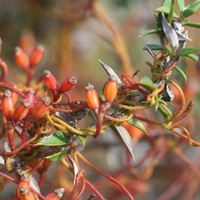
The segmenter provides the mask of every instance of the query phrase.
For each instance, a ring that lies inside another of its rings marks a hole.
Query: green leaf
[[[170,7],[166,6],[163,6],[158,8],[154,11],[156,12],[161,13],[169,14],[170,10]]]
[[[180,57],[181,56],[187,56],[187,55],[192,53],[197,52],[200,50],[200,48],[184,48],[180,49],[177,53],[176,56]]]
[[[197,0],[195,1],[187,6],[187,7],[182,10],[182,17],[185,18],[186,18],[192,15],[199,9],[200,5],[200,0]]]
[[[138,36],[140,37],[152,34],[157,34],[161,31],[158,29],[151,29],[153,30],[149,30],[144,32],[140,35]]]
[[[180,68],[176,66],[173,68],[181,75],[185,82],[187,82],[187,76],[184,71]]]
[[[41,139],[37,144],[36,142],[36,145],[47,146],[60,146],[68,144],[70,141],[69,137],[66,134],[61,131],[55,131],[52,135],[46,136]]]
[[[179,11],[182,12],[183,8],[184,10],[185,4],[184,0],[177,0]]]
[[[63,159],[66,155],[67,153],[66,149],[64,150],[49,156],[44,157],[50,160],[56,162],[54,161],[59,161]]]
[[[173,54],[172,48],[169,46],[165,46],[165,50],[171,55]]]
[[[87,136],[85,136],[77,135],[78,138],[82,145],[85,146],[87,140]]]
[[[198,23],[186,21],[187,22],[183,22],[183,26],[187,26],[196,28],[200,28],[200,23]]]
[[[146,129],[142,123],[138,120],[134,118],[131,119],[127,121],[127,122],[140,130],[147,134],[148,134],[147,130]]]
[[[165,0],[163,6],[166,7],[170,8],[172,3],[172,0]]]
[[[152,67],[154,65],[150,62],[149,61],[145,62],[149,67]]]
[[[186,8],[182,11],[182,18],[186,18],[194,14],[194,11],[192,9]]]
[[[140,85],[147,87],[153,90],[157,88],[155,84],[153,82],[148,76],[144,76],[140,81]]]
[[[162,50],[164,48],[160,45],[156,44],[148,44],[146,45],[149,49],[154,50]],[[145,50],[145,47],[144,48]]]
[[[185,57],[188,57],[197,62],[199,60],[199,56],[198,56],[194,54],[189,54]]]
[[[169,7],[170,5],[170,10],[169,14],[167,18],[169,23],[171,23],[173,19],[174,14],[175,16],[174,9],[174,0],[171,0],[170,4]]]

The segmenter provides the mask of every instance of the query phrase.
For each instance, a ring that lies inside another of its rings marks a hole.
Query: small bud
[[[17,121],[24,119],[27,115],[29,111],[30,105],[30,101],[28,100],[22,100],[16,107],[14,113],[14,120]]]
[[[63,81],[60,86],[59,91],[62,93],[66,92],[74,88],[77,83],[77,78],[74,76],[72,76],[68,78]]]
[[[11,120],[13,119],[14,111],[14,105],[12,97],[12,94],[10,90],[6,90],[4,93],[3,97],[1,101],[2,106],[2,110],[3,114],[7,120]]]
[[[32,68],[37,66],[38,65],[39,65],[43,58],[44,54],[44,46],[42,45],[38,45],[38,46],[34,48],[30,55],[29,60],[30,58],[30,67]]]
[[[89,83],[88,86],[85,87],[86,91],[86,99],[88,106],[92,111],[97,112],[99,108],[100,104],[99,98],[97,93],[95,89],[94,90],[94,86]]]
[[[49,90],[55,91],[57,86],[57,82],[55,76],[48,70],[44,70],[43,81],[46,86]]]
[[[28,69],[29,65],[29,60],[28,56],[20,47],[16,47],[15,49],[15,53],[14,58],[17,65],[24,70]]]
[[[108,81],[106,83],[104,89],[104,95],[105,99],[107,102],[111,102],[114,101],[115,98],[117,94],[118,90],[118,86],[117,81],[115,77],[116,76],[110,76]]]
[[[58,200],[62,198],[64,192],[64,188],[60,188],[55,190],[54,191],[54,192],[49,194],[45,197],[46,199],[47,200]]]
[[[44,116],[47,112],[49,108],[49,106],[51,102],[50,98],[46,96],[47,97],[43,97],[41,101],[37,102],[34,107],[32,113],[35,118],[40,118]]]

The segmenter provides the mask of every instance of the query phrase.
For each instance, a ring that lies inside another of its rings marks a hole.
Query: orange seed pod
[[[86,101],[87,103],[89,108],[93,111],[97,113],[98,109],[99,109],[100,103],[98,95],[92,84],[88,83],[89,84],[85,87],[86,91]]]
[[[28,56],[20,47],[16,47],[15,49],[15,53],[14,58],[17,65],[24,70],[28,69],[29,65],[29,60]]]
[[[39,45],[33,49],[31,53],[29,58],[30,60],[30,67],[32,68],[37,66],[38,65],[39,65],[43,58],[44,54],[44,47],[43,45]]]
[[[116,97],[118,90],[118,86],[117,81],[115,76],[110,76],[108,80],[105,85],[103,93],[104,93],[105,100],[108,102],[110,102],[114,101],[114,100]]]
[[[43,81],[46,86],[49,90],[55,91],[57,86],[57,82],[55,76],[48,70],[44,70]]]
[[[41,101],[37,102],[34,107],[32,113],[35,118],[40,118],[44,116],[47,112],[49,108],[49,106],[51,102],[50,98],[46,96],[47,97],[43,97]]]
[[[30,189],[30,182],[28,178],[24,178],[26,179],[21,179],[18,185],[17,190],[17,198],[21,199],[20,198],[22,193],[23,193],[23,189],[25,189],[25,191],[24,192]]]
[[[55,190],[54,191],[54,192],[49,194],[45,197],[46,199],[47,200],[58,200],[62,198],[64,192],[64,188],[60,188]]]
[[[14,120],[16,121],[23,120],[21,119],[25,118],[29,111],[30,105],[30,101],[28,100],[22,100],[16,107],[14,113]]]
[[[35,197],[33,193],[28,189],[24,186],[21,186],[20,189],[20,198],[18,199],[23,200],[35,200]]]
[[[3,97],[1,101],[2,106],[2,110],[3,114],[7,120],[11,120],[13,119],[14,111],[14,105],[12,97],[12,94],[10,90],[6,90],[4,93]]]
[[[77,78],[74,76],[72,76],[68,78],[63,81],[60,86],[59,91],[62,93],[66,92],[74,88],[77,83]]]

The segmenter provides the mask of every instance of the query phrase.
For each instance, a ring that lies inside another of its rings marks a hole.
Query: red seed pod
[[[110,76],[108,80],[105,85],[104,89],[103,93],[104,91],[104,96],[106,101],[109,102],[115,101],[114,100],[116,97],[118,90],[118,86],[117,81],[115,76]]]
[[[22,100],[16,107],[14,113],[14,120],[17,121],[24,119],[27,115],[29,111],[30,105],[30,101],[28,100]]]
[[[30,62],[30,67],[32,68],[37,66],[38,65],[39,65],[43,58],[44,54],[44,46],[42,45],[37,45],[39,46],[35,47],[31,53],[29,58]]]
[[[54,192],[49,194],[45,197],[46,199],[47,200],[57,200],[61,199],[64,193],[64,188],[60,188],[55,190],[54,191]]]
[[[97,113],[100,105],[99,97],[93,85],[89,83],[85,88],[86,90],[86,101],[87,103],[89,108],[96,113]]]
[[[41,101],[37,102],[34,107],[32,113],[35,118],[40,118],[44,116],[47,112],[49,108],[49,106],[51,102],[50,98],[46,96],[47,97],[43,97]]]
[[[43,81],[46,86],[49,90],[55,91],[57,86],[57,82],[55,76],[48,70],[44,70]]]
[[[24,70],[28,69],[29,67],[29,60],[28,56],[20,47],[16,47],[15,49],[15,53],[14,58],[17,65]]]
[[[35,90],[33,89],[29,89],[24,95],[24,100],[28,100],[30,102],[29,113],[31,112],[35,104]]]
[[[4,93],[3,97],[1,101],[2,109],[3,114],[7,120],[11,120],[13,119],[14,111],[14,105],[12,97],[12,94],[10,90],[6,90]]]
[[[72,76],[68,78],[63,81],[60,86],[59,91],[62,93],[66,92],[74,88],[77,83],[77,78],[74,76]]]

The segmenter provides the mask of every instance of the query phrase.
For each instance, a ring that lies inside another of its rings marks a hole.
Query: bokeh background
[[[138,77],[146,76],[150,75],[149,69],[145,62],[153,59],[142,48],[149,43],[159,43],[158,38],[154,35],[143,37],[138,37],[142,32],[146,30],[155,28],[155,17],[152,11],[156,8],[162,5],[162,1],[148,0],[114,0],[110,1],[102,0],[97,0],[98,4],[102,7],[109,19],[113,21],[123,40],[127,53],[128,60],[130,61],[128,71],[124,68],[123,63],[112,42],[113,35],[110,31],[95,13],[91,5],[94,0],[19,0],[15,1],[9,0],[0,0],[0,36],[2,40],[1,58],[6,61],[9,67],[9,79],[22,83],[25,82],[23,71],[17,67],[13,59],[14,51],[14,47],[20,46],[30,52],[33,46],[37,44],[43,44],[45,48],[45,56],[43,61],[37,69],[35,77],[36,79],[42,75],[44,69],[48,69],[61,81],[73,74],[78,78],[78,85],[70,94],[74,100],[84,100],[84,87],[89,82],[96,86],[97,91],[101,93],[104,84],[108,77],[98,61],[100,59],[114,69],[117,74],[128,73],[133,73],[137,70],[140,70]],[[147,128],[152,138],[148,139],[145,135],[136,136],[132,132],[132,137],[135,144],[135,150],[136,164],[151,149],[151,143],[153,139],[157,144],[157,151],[164,155],[156,154],[158,158],[154,160],[151,155],[152,167],[149,166],[151,162],[148,161],[134,167],[135,162],[129,162],[133,165],[131,174],[124,166],[124,159],[127,158],[126,151],[121,143],[109,133],[95,140],[91,139],[87,142],[86,147],[83,153],[91,162],[108,173],[113,175],[124,184],[138,200],[152,200],[157,199],[161,200],[176,199],[200,199],[199,177],[191,171],[190,167],[174,153],[170,151],[166,152],[160,151],[165,144],[160,141],[157,135],[161,134],[169,134],[169,137],[174,137],[169,133],[165,133],[160,130],[149,128]],[[200,142],[199,127],[199,100],[200,96],[199,91],[200,64],[185,58],[185,60],[181,60],[180,64],[187,74],[189,78],[188,83],[184,84],[182,80],[178,78],[176,72],[173,76],[179,83],[183,85],[187,100],[194,99],[196,104],[191,116],[186,119],[184,123],[191,128],[193,137]],[[47,194],[54,189],[60,184],[66,184],[64,180],[72,178],[57,164],[53,164],[47,174],[47,181],[42,189],[42,194]],[[108,183],[92,170],[83,165],[86,175],[109,197],[106,199],[127,199],[117,191]],[[181,146],[181,151],[185,155],[189,162],[193,163],[199,173],[200,161],[200,152],[199,148],[189,146],[186,141]],[[188,46],[200,47],[200,30],[189,28],[189,37],[193,40],[188,43]],[[15,193],[15,185],[11,184],[11,186],[0,193],[0,199],[8,199],[8,196]],[[200,11],[191,20],[198,22],[200,21]],[[88,191],[83,199],[88,199],[90,195]],[[138,176],[134,173],[138,169]],[[143,169],[147,170],[143,173]],[[171,196],[167,196],[170,192]]]

